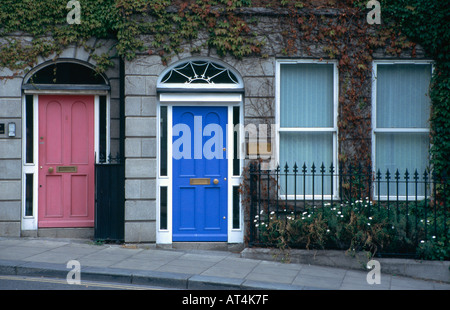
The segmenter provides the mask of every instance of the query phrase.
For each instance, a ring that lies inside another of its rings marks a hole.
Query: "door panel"
[[[89,212],[87,207],[89,204],[89,199],[88,195],[89,191],[89,181],[87,175],[71,175],[71,205],[70,216],[79,216],[84,217],[88,216]]]
[[[94,96],[73,96],[45,95],[39,97],[39,177],[38,220],[38,227],[94,227],[94,174],[95,170],[94,137]]]
[[[173,241],[227,241],[227,178],[226,139],[227,107],[173,107],[173,187]],[[218,183],[214,184],[215,179]]]
[[[45,180],[46,182],[46,187],[45,194],[47,198],[45,208],[45,218],[62,218],[63,214],[63,193],[61,190],[63,184],[62,181],[62,176],[46,176]]]
[[[60,102],[51,100],[46,107],[42,106],[42,113],[45,121],[40,123],[43,128],[45,133],[51,133],[50,135],[46,135],[45,152],[45,162],[49,164],[61,164],[63,159],[62,158],[62,138],[63,134],[62,127],[63,119],[62,112],[62,108]],[[44,143],[43,139],[40,140],[39,144]],[[44,137],[41,134],[40,137]]]
[[[87,164],[89,161],[89,154],[91,150],[89,148],[89,139],[84,138],[89,136],[89,126],[85,125],[89,123],[89,114],[85,103],[80,101],[75,101],[72,106],[71,117],[71,153],[71,163],[78,163]]]

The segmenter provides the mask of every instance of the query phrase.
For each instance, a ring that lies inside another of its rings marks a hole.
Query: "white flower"
[[[372,217],[369,217],[369,220],[372,220]]]
[[[260,224],[256,224],[255,227],[258,227],[259,225]]]
[[[329,230],[328,228],[326,231],[327,233],[331,231]]]
[[[275,214],[275,211],[271,211],[270,213],[271,215]]]
[[[435,239],[436,237],[437,236],[432,236],[432,239]]]
[[[369,226],[372,224],[368,223],[366,224]]]
[[[342,218],[345,216],[341,215],[339,216]]]
[[[426,241],[422,240],[421,239],[420,243],[424,243]]]

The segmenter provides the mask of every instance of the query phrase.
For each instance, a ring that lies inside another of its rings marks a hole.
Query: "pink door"
[[[74,95],[63,96],[57,95],[39,96],[39,172],[38,227],[94,227],[94,166],[95,162],[94,147],[94,96]]]

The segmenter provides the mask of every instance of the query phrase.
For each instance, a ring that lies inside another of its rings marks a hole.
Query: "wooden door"
[[[173,241],[227,241],[227,212],[228,208],[227,193],[227,176],[226,139],[227,107],[173,107],[173,114],[173,237]]]
[[[94,127],[94,96],[74,95],[44,95],[39,97],[39,188],[38,211],[38,227],[94,227],[94,184],[95,180]]]

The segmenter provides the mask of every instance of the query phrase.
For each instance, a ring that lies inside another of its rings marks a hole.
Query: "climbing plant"
[[[381,2],[384,9],[383,13],[388,21],[395,21],[395,27],[409,38],[423,47],[428,55],[434,60],[434,71],[430,91],[430,96],[432,109],[430,118],[431,132],[430,136],[431,140],[431,162],[436,175],[450,177],[450,171],[450,53],[450,29],[447,24],[450,18],[450,7],[446,1],[421,0],[413,0],[409,1],[401,0],[383,0]],[[446,196],[450,197],[450,190],[447,188]]]
[[[101,72],[113,65],[112,58],[116,56],[131,60],[139,53],[158,54],[165,63],[174,55],[186,51],[194,54],[205,49],[215,50],[220,56],[230,55],[240,59],[251,55],[268,57],[268,49],[275,56],[308,57],[321,54],[323,58],[337,60],[339,64],[339,114],[340,162],[350,162],[357,158],[370,163],[371,126],[370,105],[371,64],[375,50],[381,50],[385,54],[396,56],[401,55],[416,56],[418,43],[423,47],[427,55],[435,61],[431,92],[432,110],[431,118],[432,162],[437,172],[450,174],[450,106],[449,47],[450,37],[447,22],[450,14],[446,1],[424,0],[380,0],[381,24],[368,24],[366,18],[368,11],[366,0],[168,0],[79,0],[81,11],[81,23],[69,24],[66,18],[69,11],[67,0],[1,0],[0,5],[0,68],[8,68],[15,74],[34,66],[39,56],[57,58],[67,46],[73,44],[84,47],[97,63],[97,70]],[[115,43],[114,49],[98,53],[100,43],[88,44],[91,38],[102,39],[112,39]],[[279,29],[268,29],[261,25],[264,16],[270,16]]]

